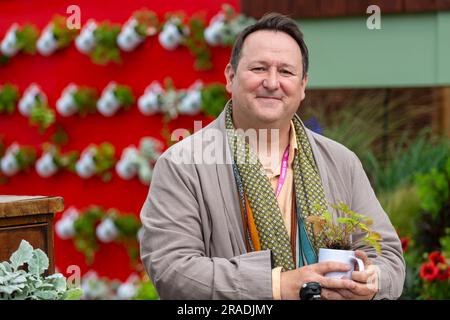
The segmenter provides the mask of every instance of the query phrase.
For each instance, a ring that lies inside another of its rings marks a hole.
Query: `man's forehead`
[[[241,53],[241,60],[245,60],[248,62],[270,62],[266,59],[269,57],[276,59],[279,65],[290,65],[292,66],[297,65],[297,62],[302,59],[302,56],[300,48],[296,40],[286,33],[281,31],[265,30],[259,30],[249,35],[244,41]]]

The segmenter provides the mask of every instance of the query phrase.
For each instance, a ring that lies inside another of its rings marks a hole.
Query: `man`
[[[295,113],[304,97],[308,78],[308,52],[301,33],[293,20],[277,14],[268,14],[242,32],[236,41],[225,74],[231,99],[220,116],[207,127],[169,148],[157,162],[149,193],[141,212],[144,234],[141,241],[141,258],[162,299],[299,299],[299,292],[304,283],[317,282],[322,288],[321,299],[396,299],[401,295],[405,274],[405,268],[400,241],[387,216],[378,202],[360,162],[354,153],[337,143],[306,129]],[[335,279],[324,277],[329,272],[350,270],[348,265],[335,262],[317,262],[317,251],[320,247],[320,237],[311,233],[312,227],[304,220],[304,216],[321,214],[315,203],[326,205],[340,201],[348,204],[352,210],[371,217],[374,221],[373,229],[382,236],[382,254],[378,255],[361,240],[364,234],[353,234],[352,248],[365,264],[365,270],[352,272],[352,279]],[[215,157],[213,162],[206,160],[205,155]],[[255,136],[245,135],[247,131],[255,131]]]

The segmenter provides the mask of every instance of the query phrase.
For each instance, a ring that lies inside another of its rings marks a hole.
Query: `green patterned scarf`
[[[226,115],[226,126],[229,143],[231,147],[234,163],[236,165],[240,180],[252,211],[263,251],[267,249],[272,251],[273,267],[280,266],[287,270],[293,270],[296,266],[293,257],[291,244],[273,188],[260,162],[256,153],[252,151],[242,135],[236,132],[232,120],[232,105],[231,101],[227,104]],[[303,219],[310,215],[321,215],[319,207],[326,207],[326,200],[318,171],[306,133],[302,123],[297,117],[293,117],[293,121],[296,132],[296,137],[299,148],[294,156],[293,167],[297,209],[301,212],[298,223],[302,223],[316,254],[319,248],[323,246],[322,236],[314,236],[312,225]]]

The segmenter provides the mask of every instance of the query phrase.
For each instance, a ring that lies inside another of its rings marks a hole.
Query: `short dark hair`
[[[241,55],[242,48],[245,40],[251,33],[262,30],[270,30],[283,32],[289,35],[296,41],[300,48],[302,56],[303,74],[302,78],[307,74],[309,62],[309,58],[308,49],[303,39],[303,35],[295,21],[284,15],[277,13],[270,13],[266,14],[254,24],[247,27],[239,34],[234,44],[231,55],[230,63],[234,70],[237,70],[237,68]]]

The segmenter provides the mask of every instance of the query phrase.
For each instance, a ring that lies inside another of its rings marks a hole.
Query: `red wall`
[[[63,89],[70,82],[95,87],[99,92],[112,80],[131,86],[136,97],[142,94],[145,87],[154,80],[162,81],[167,77],[171,77],[176,87],[180,89],[189,87],[195,80],[200,79],[206,84],[217,81],[224,82],[223,71],[230,53],[229,48],[212,48],[213,70],[198,72],[193,69],[194,59],[185,47],[170,52],[161,47],[156,37],[148,39],[132,53],[122,53],[123,64],[100,66],[93,64],[89,57],[78,52],[73,43],[68,47],[48,57],[19,54],[14,57],[4,66],[0,66],[0,85],[9,82],[17,85],[21,93],[32,82],[37,82],[48,96],[49,104],[53,108]],[[99,21],[108,20],[114,23],[124,23],[134,11],[145,7],[156,12],[162,21],[166,12],[183,11],[189,16],[197,12],[204,12],[207,21],[218,12],[225,1],[215,0],[161,0],[157,1],[133,0],[122,1],[100,0],[55,1],[25,0],[1,0],[0,5],[0,37],[2,38],[11,24],[31,22],[41,30],[55,14],[66,15],[67,5],[77,4],[81,9],[81,20],[82,26],[90,17]],[[133,212],[138,215],[149,189],[137,180],[123,181],[114,171],[112,180],[106,184],[97,178],[84,180],[69,172],[62,172],[47,179],[39,177],[34,170],[28,173],[21,173],[11,178],[8,183],[0,186],[0,194],[33,195],[48,195],[63,196],[66,208],[73,206],[82,209],[93,204],[126,212]],[[62,148],[63,152],[83,149],[91,143],[111,142],[116,147],[116,158],[120,157],[123,148],[131,144],[137,145],[142,136],[154,136],[161,140],[162,116],[158,115],[145,117],[135,106],[128,111],[121,111],[111,118],[102,117],[99,113],[82,118],[77,116],[66,118],[57,115],[57,122],[62,124],[69,136],[69,143]],[[83,273],[92,268],[102,276],[125,280],[132,271],[126,250],[122,246],[111,244],[102,244],[92,266],[85,265],[83,254],[76,251],[71,240],[61,240],[55,234],[55,253],[56,265],[61,272],[65,272],[67,266],[75,264],[80,266]],[[41,136],[17,110],[13,115],[0,115],[0,134],[7,146],[15,141],[21,144],[34,146],[40,150],[41,144],[49,140],[55,128],[50,128]],[[181,116],[170,123],[171,128],[193,128],[193,120],[204,120],[204,126],[210,121],[204,116]],[[229,4],[239,11],[239,0],[228,0]],[[55,222],[60,218],[61,213],[56,213]]]

